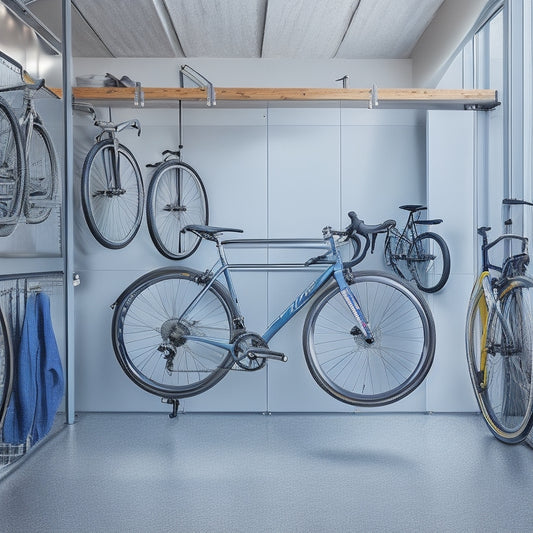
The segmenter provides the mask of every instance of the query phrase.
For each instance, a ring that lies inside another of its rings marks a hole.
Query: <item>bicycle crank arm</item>
[[[249,358],[254,359],[258,357],[269,359],[277,360],[283,362],[287,362],[288,358],[284,353],[272,351],[267,348],[255,347],[246,351],[244,355]]]

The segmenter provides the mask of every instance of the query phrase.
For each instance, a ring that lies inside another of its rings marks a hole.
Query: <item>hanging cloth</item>
[[[25,443],[29,435],[33,445],[47,434],[51,427],[64,392],[64,380],[60,357],[51,321],[49,296],[44,293],[36,293],[28,297],[20,342],[18,359],[15,364],[15,377],[10,401],[3,426],[3,440],[8,443],[19,444]]]

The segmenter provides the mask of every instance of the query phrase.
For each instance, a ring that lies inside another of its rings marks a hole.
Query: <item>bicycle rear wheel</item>
[[[482,290],[478,292],[472,297],[467,320],[467,354],[469,371],[475,394],[481,412],[491,432],[501,441],[512,444],[520,442],[526,438],[533,424],[533,375],[532,371],[533,351],[533,282],[526,277],[510,278],[506,286],[500,293],[501,314],[494,309],[488,310]],[[482,367],[482,352],[486,351],[485,372]]]
[[[112,338],[115,354],[126,375],[141,388],[153,394],[167,398],[181,398],[199,394],[210,388],[223,378],[233,363],[233,357],[227,349],[204,343],[183,339],[184,335],[213,337],[222,342],[230,342],[234,335],[234,319],[238,315],[225,287],[215,281],[193,308],[186,310],[205,285],[198,281],[203,274],[190,269],[163,268],[144,275],[129,286],[118,299],[113,316],[112,329]]]
[[[405,279],[405,277],[398,265],[399,261],[402,261],[402,248],[405,248],[405,242],[399,233],[394,232],[390,232],[386,238],[384,250],[385,261],[388,267],[389,265],[397,275]],[[404,256],[405,258],[405,251]]]
[[[337,399],[348,404],[364,406],[381,406],[395,402],[408,395],[422,383],[432,365],[435,347],[435,329],[431,313],[423,297],[397,277],[379,271],[357,272],[350,287],[371,327],[375,340],[371,345],[365,341],[337,285],[332,286],[319,296],[308,313],[304,327],[303,340],[305,357],[310,371],[316,381],[324,390]]]
[[[82,205],[85,218],[91,232],[98,242],[107,248],[114,249],[123,248],[132,241],[139,229],[143,215],[144,201],[144,190],[141,172],[133,154],[123,145],[118,145],[118,153],[119,185],[115,173],[115,155],[112,139],[106,139],[94,145],[89,152],[84,162],[81,181],[82,185]]]
[[[206,225],[208,221],[208,203],[207,196],[203,183],[198,174],[191,166],[179,161],[167,161],[159,166],[153,176],[148,190],[147,201],[147,218],[150,235],[158,251],[167,258],[179,260],[188,257],[198,248],[201,238],[190,232],[182,233],[181,230],[187,225]]]
[[[414,279],[419,289],[427,293],[433,293],[438,291],[443,288],[447,281],[450,273],[450,255],[448,247],[445,241],[440,235],[430,232],[426,232],[418,236],[413,242],[409,250],[407,260],[409,269],[413,273]]]
[[[8,236],[15,230],[21,210],[24,190],[25,162],[24,149],[21,132],[16,117],[6,102],[0,97],[0,236]]]
[[[52,208],[49,204],[55,197],[58,186],[58,167],[56,154],[49,134],[41,124],[34,123],[28,157],[29,164],[27,185],[25,191],[24,211],[26,222],[34,224],[42,222],[48,218]]]
[[[10,331],[3,312],[0,308],[0,431],[2,427],[10,398],[12,387],[14,366],[14,359]]]

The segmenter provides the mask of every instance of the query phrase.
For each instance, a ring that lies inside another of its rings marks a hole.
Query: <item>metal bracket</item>
[[[370,92],[370,97],[368,107],[370,110],[379,106],[378,95],[378,90],[376,84],[373,84],[371,89]]]
[[[136,81],[135,86],[134,103],[134,107],[144,107],[144,92],[142,89],[141,83]]]
[[[198,87],[202,88],[206,90],[206,102],[207,106],[212,106],[216,105],[216,99],[215,90],[213,84],[202,75],[187,65],[182,65],[179,72],[180,80],[180,87],[184,88],[184,78],[187,77],[191,81]]]
[[[344,76],[338,79],[336,79],[337,83],[338,81],[342,81],[342,84],[343,88],[348,88],[348,81],[349,77],[348,75],[344,75]]]

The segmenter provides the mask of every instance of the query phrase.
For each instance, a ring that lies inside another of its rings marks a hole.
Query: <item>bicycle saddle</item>
[[[225,227],[219,227],[204,225],[187,225],[180,231],[183,233],[190,231],[198,235],[202,238],[209,240],[214,240],[214,236],[224,232],[232,232],[243,233],[242,229],[231,228]]]
[[[409,204],[405,205],[399,206],[400,209],[406,210],[412,212],[414,212],[427,209],[427,207],[422,205],[416,204]]]
[[[432,219],[428,220],[420,219],[419,220],[415,220],[415,224],[426,225],[434,225],[442,223],[444,221],[441,219]]]

